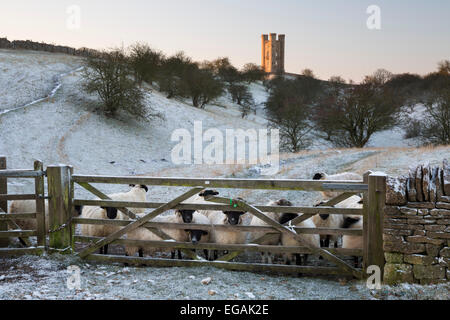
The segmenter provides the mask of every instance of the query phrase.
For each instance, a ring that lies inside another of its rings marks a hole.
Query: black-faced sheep
[[[243,224],[243,217],[247,212],[235,211],[211,211],[208,216],[208,217],[213,225],[234,225],[234,226]],[[213,228],[211,232],[210,239],[212,243],[229,244],[241,244],[245,243],[246,238],[247,234],[245,232],[228,230],[218,230]],[[214,259],[217,259],[218,255],[217,249],[214,252]]]
[[[277,245],[280,243],[281,235],[279,234],[274,234],[272,238],[264,241],[259,244],[263,245]],[[277,201],[270,201],[266,206],[292,206],[292,203],[285,199],[281,199]],[[249,226],[268,226],[268,224],[257,217],[253,216]],[[271,253],[267,252],[261,252],[262,259],[262,263],[272,264],[273,259]],[[282,213],[274,212],[265,212],[266,216],[277,222],[280,220]],[[249,243],[265,235],[265,232],[251,232],[250,239]]]
[[[127,220],[130,218],[116,208],[110,208],[91,206],[84,206],[81,216],[84,218],[97,219],[110,219]],[[146,197],[147,187],[142,185],[135,186],[130,184],[131,190],[125,193],[117,193],[108,195],[112,200],[121,201],[146,202]],[[94,237],[105,237],[121,229],[123,227],[110,225],[95,225],[85,224],[81,226],[81,234]],[[108,245],[106,245],[102,248],[100,248],[100,254],[107,254],[108,250]],[[130,210],[136,214],[142,213],[145,209],[137,208]]]
[[[285,264],[290,265],[295,256],[296,265],[306,264],[308,256],[307,254],[303,254],[303,262],[302,262],[300,254],[284,254]],[[300,234],[299,236],[310,244],[317,248],[320,247],[320,238],[318,234]],[[281,244],[284,246],[304,246],[301,242],[283,233],[281,236]],[[296,218],[299,215],[295,213],[283,213],[280,219],[280,224],[285,224],[289,222],[287,226],[291,226],[290,221]],[[314,223],[311,218],[310,218],[296,225],[296,227],[301,227],[314,228],[316,227]]]
[[[219,192],[214,190],[205,190],[200,193],[189,198],[182,203],[206,204],[212,204],[212,202],[204,200],[208,198],[215,196],[219,194]],[[211,212],[215,212],[212,210],[195,210],[198,212],[208,217],[211,213]]]
[[[193,244],[202,243],[208,243],[210,238],[210,234],[209,231],[205,230],[199,230],[189,229],[185,231],[188,233],[189,239]],[[193,225],[194,224],[205,224],[209,226],[210,222],[209,218],[204,215],[197,212],[194,212],[192,220]],[[206,259],[210,258],[209,257],[209,253],[206,249],[203,251]]]
[[[313,180],[333,180],[331,181],[349,180],[362,181],[363,177],[360,175],[356,173],[350,172],[345,172],[336,174],[330,175],[325,174],[327,173],[317,173],[313,176]],[[328,200],[339,195],[340,193],[341,192],[331,191],[321,191],[324,200]]]

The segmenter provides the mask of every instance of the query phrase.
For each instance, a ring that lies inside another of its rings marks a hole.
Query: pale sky
[[[378,68],[384,68],[396,73],[409,72],[423,74],[436,70],[437,62],[446,59],[450,59],[450,1],[444,0],[287,0],[270,1],[260,0],[135,0],[119,1],[89,0],[0,0],[0,37],[7,37],[11,40],[15,39],[41,41],[77,47],[87,47],[99,49],[130,45],[135,42],[146,42],[168,54],[183,50],[197,61],[208,60],[227,55],[238,68],[248,62],[260,64],[261,54],[261,33],[286,33],[286,71],[298,73],[305,68],[311,68],[320,79],[327,79],[333,75],[340,75],[347,79],[358,81]],[[369,30],[365,24],[369,16],[366,12],[369,5],[378,5],[381,10],[381,30]],[[80,30],[71,30],[66,26],[69,15],[66,11],[71,5],[77,5],[81,10]]]

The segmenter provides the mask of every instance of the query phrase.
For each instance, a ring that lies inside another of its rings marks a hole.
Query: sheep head
[[[208,232],[203,230],[186,230],[187,233],[188,231],[189,237],[190,239],[193,244],[196,244],[201,241],[202,236],[204,235],[208,235]]]
[[[224,218],[224,223],[228,223],[231,225],[235,225],[242,224],[242,215],[243,215],[247,212],[233,211],[223,211],[223,212],[226,216],[225,220]]]
[[[193,219],[193,213],[196,211],[194,210],[177,210],[176,214],[178,215],[176,216],[182,217],[184,223],[191,223]]]
[[[112,220],[117,218],[118,211],[117,208],[105,207],[101,207],[101,209],[106,210],[106,214],[109,219],[113,219]]]
[[[145,190],[145,192],[148,192],[148,187],[145,185],[140,185],[136,186],[135,184],[130,184],[129,186],[132,188],[136,188],[134,187],[140,188]]]
[[[324,173],[317,173],[313,176],[313,180],[324,180],[326,178],[326,174]]]

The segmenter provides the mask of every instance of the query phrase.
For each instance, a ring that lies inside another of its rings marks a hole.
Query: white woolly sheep
[[[363,177],[360,175],[356,173],[350,172],[345,172],[336,174],[330,175],[325,174],[327,173],[317,173],[313,176],[313,180],[351,180],[362,181]],[[337,196],[341,193],[340,192],[332,191],[321,191],[324,200],[327,200]]]
[[[312,217],[313,222],[315,223],[316,227],[327,228],[342,228],[346,216],[341,215],[337,214],[319,214]],[[362,208],[361,197],[354,195],[335,205],[336,208]],[[320,235],[321,247],[329,247],[331,241],[333,242],[334,248],[338,248],[338,239],[341,237],[338,235]]]
[[[363,247],[363,237],[361,236],[345,235],[343,237],[343,243],[342,247],[348,249],[362,249]],[[362,229],[363,227],[363,221],[362,217],[357,218],[351,217],[346,217],[345,220],[343,228],[354,229]],[[355,267],[357,267],[359,263],[359,260],[358,256],[353,256]]]
[[[281,235],[279,234],[274,234],[272,238],[264,241],[259,244],[263,245],[277,245],[280,243]],[[281,199],[277,201],[270,201],[266,206],[292,206],[292,203],[285,199]],[[257,217],[253,216],[249,226],[268,226],[268,224]],[[272,255],[268,252],[261,252],[262,259],[262,263],[272,264],[273,258],[272,260]],[[270,218],[278,222],[282,214],[278,212],[266,212],[265,215]],[[251,238],[249,243],[265,235],[267,233],[259,231],[261,232],[251,232]]]
[[[219,194],[220,193],[214,190],[205,190],[200,193],[193,196],[184,201],[183,203],[206,204],[215,204],[213,203],[204,199],[210,197],[211,197]],[[221,211],[205,210],[197,210],[197,212],[204,215],[208,217],[212,212],[219,212]]]
[[[208,217],[213,225],[242,225],[244,216],[247,212],[233,211],[211,211]],[[245,232],[228,230],[218,230],[213,228],[211,231],[210,240],[212,243],[229,244],[241,244],[245,243],[246,237],[247,234]],[[218,251],[214,249],[214,259],[217,259],[218,255]]]
[[[115,208],[110,208],[91,206],[84,206],[81,216],[84,218],[97,219],[111,219],[128,220],[129,217]],[[135,186],[130,184],[131,190],[125,193],[118,193],[107,195],[113,200],[122,201],[146,202],[146,197],[147,187],[142,185]],[[123,227],[110,225],[95,225],[85,224],[81,226],[81,234],[93,237],[105,237],[121,229]],[[100,249],[100,254],[107,254],[108,249],[108,245],[106,245]],[[130,210],[136,214],[143,212],[144,209],[136,208]]]
[[[147,256],[151,256],[157,252],[167,252],[171,251],[173,260],[176,252],[167,248],[160,248],[145,246],[133,246],[127,245],[125,248],[126,254],[129,256],[134,256],[138,251],[140,257]],[[135,240],[158,241],[162,241],[163,239],[146,228],[140,227],[132,231],[127,234],[127,239]],[[169,236],[174,240],[178,242],[187,242],[189,239],[188,234],[185,230],[179,229],[167,229],[161,228],[161,231],[165,233]],[[151,222],[178,223],[183,223],[182,219],[181,214],[171,214],[173,215],[159,216],[155,217]]]
[[[290,265],[295,256],[296,261],[296,265],[306,264],[308,256],[307,254],[303,254],[303,263],[300,258],[300,254],[291,254],[287,253],[289,254],[284,254],[285,264]],[[318,234],[300,234],[299,236],[310,244],[318,248],[320,247],[320,238]],[[299,241],[285,234],[281,234],[281,244],[284,246],[302,246],[303,244]],[[289,222],[288,226],[290,225],[290,221],[296,218],[299,215],[295,213],[284,213],[279,220],[280,224],[285,224]],[[314,223],[311,218],[310,218],[296,225],[298,227],[316,228]]]
[[[36,213],[36,200],[16,200],[11,203],[9,211],[11,214],[28,213]],[[36,219],[15,219],[15,221],[19,227],[23,230],[37,230],[37,223]],[[45,200],[45,222],[46,230],[49,230],[49,215],[48,202],[49,201]],[[74,216],[78,216],[81,214],[82,206],[74,206],[72,214]]]
[[[197,230],[190,229],[186,230],[188,233],[189,239],[193,244],[202,243],[208,243],[210,238],[210,234],[208,231],[204,230]],[[197,212],[194,212],[192,220],[193,225],[194,224],[204,224],[208,225],[211,223],[209,219],[209,218],[204,215]],[[210,258],[209,257],[209,253],[208,250],[204,249],[203,251],[206,259]]]

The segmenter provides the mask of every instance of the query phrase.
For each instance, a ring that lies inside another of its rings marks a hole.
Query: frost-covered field
[[[314,173],[320,171],[331,173],[349,170],[363,173],[370,169],[395,174],[404,174],[413,163],[427,160],[436,165],[450,155],[450,147],[430,148],[407,147],[414,142],[402,140],[403,130],[397,129],[377,134],[367,149],[330,149],[318,140],[313,150],[281,155],[279,172],[273,176],[261,176],[261,168],[245,165],[174,165],[171,161],[171,151],[176,142],[170,141],[173,130],[183,128],[192,132],[194,121],[201,121],[204,130],[209,128],[226,129],[264,129],[267,123],[262,105],[246,119],[242,119],[238,108],[225,96],[203,110],[192,107],[188,101],[170,100],[155,90],[147,89],[147,102],[165,117],[146,124],[125,120],[104,119],[93,107],[94,98],[85,95],[80,88],[80,58],[56,54],[0,50],[0,112],[20,107],[48,95],[57,87],[52,98],[0,115],[0,154],[7,155],[9,168],[31,168],[34,159],[42,159],[46,165],[64,163],[73,165],[75,173],[98,174],[203,177],[282,178],[311,178]],[[259,299],[332,299],[449,298],[447,285],[434,287],[404,286],[371,292],[361,282],[342,283],[335,279],[320,278],[302,278],[224,271],[212,268],[184,268],[162,269],[88,265],[81,261],[54,257],[24,257],[16,259],[0,259],[0,298],[25,299],[85,299],[146,298],[169,299],[248,299],[252,297]],[[255,204],[265,204],[268,200],[283,197],[289,198],[294,204],[311,204],[319,199],[319,193],[228,190],[220,190],[223,196],[240,196]],[[82,291],[76,292],[66,289],[67,265],[78,264],[82,270]],[[168,200],[182,192],[184,188],[152,188],[148,195],[148,201]],[[34,187],[28,180],[10,180],[9,187],[11,193],[33,193]],[[253,84],[251,89],[258,104],[263,103],[268,95],[261,84]],[[105,193],[126,190],[126,186],[100,186]],[[200,281],[208,276],[213,279],[209,286],[200,285]],[[77,197],[93,197],[77,188]],[[211,297],[207,290],[214,290],[218,293]]]
[[[15,259],[0,259],[0,299],[88,299],[92,300],[111,299],[157,299],[161,300],[228,299],[263,299],[267,300],[278,299],[312,299],[316,300],[337,299],[386,299],[390,300],[403,299],[424,299],[445,300],[450,299],[450,284],[426,286],[413,285],[383,286],[381,290],[368,290],[363,282],[307,277],[293,277],[241,272],[225,271],[207,267],[195,268],[135,268],[116,265],[93,265],[73,258],[52,256],[52,258],[40,257],[23,257]],[[67,288],[66,284],[69,274],[66,267],[77,265],[81,270],[81,286],[79,290]],[[202,280],[211,277],[211,282],[207,285],[202,284]]]

